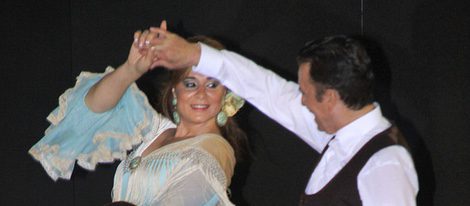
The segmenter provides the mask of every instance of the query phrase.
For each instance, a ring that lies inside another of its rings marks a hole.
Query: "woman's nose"
[[[196,92],[196,96],[199,98],[201,98],[206,96],[206,88],[204,87],[199,87]]]

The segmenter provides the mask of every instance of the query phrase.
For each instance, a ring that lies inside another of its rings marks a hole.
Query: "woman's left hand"
[[[150,41],[154,38],[155,34],[146,30],[142,32],[137,30],[134,34],[134,41],[130,49],[127,61],[125,63],[126,68],[132,72],[136,72],[140,76],[150,70],[153,62],[154,58],[156,58],[156,53],[153,48],[150,47]]]

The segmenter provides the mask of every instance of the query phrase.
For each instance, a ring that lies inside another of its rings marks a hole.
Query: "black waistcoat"
[[[367,162],[371,156],[383,148],[396,144],[394,134],[390,128],[380,133],[367,142],[337,174],[317,193],[310,195],[302,194],[300,200],[299,205],[304,206],[351,206],[362,205],[357,185],[357,177],[360,171]],[[317,163],[317,164],[323,155],[326,150],[324,150]]]

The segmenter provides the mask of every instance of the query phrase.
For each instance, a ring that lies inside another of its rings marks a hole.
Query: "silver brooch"
[[[141,162],[141,158],[142,160],[141,156],[138,156],[134,158],[130,161],[129,166],[130,169],[133,170],[139,166]]]

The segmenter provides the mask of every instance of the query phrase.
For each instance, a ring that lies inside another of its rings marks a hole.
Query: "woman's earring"
[[[225,112],[224,111],[220,111],[217,115],[216,120],[218,126],[220,127],[224,126],[227,122],[228,118]]]
[[[173,107],[173,111],[172,113],[173,119],[176,125],[177,123],[177,126],[180,122],[180,117],[176,109],[177,101],[176,97],[174,95],[171,101],[171,103]]]

